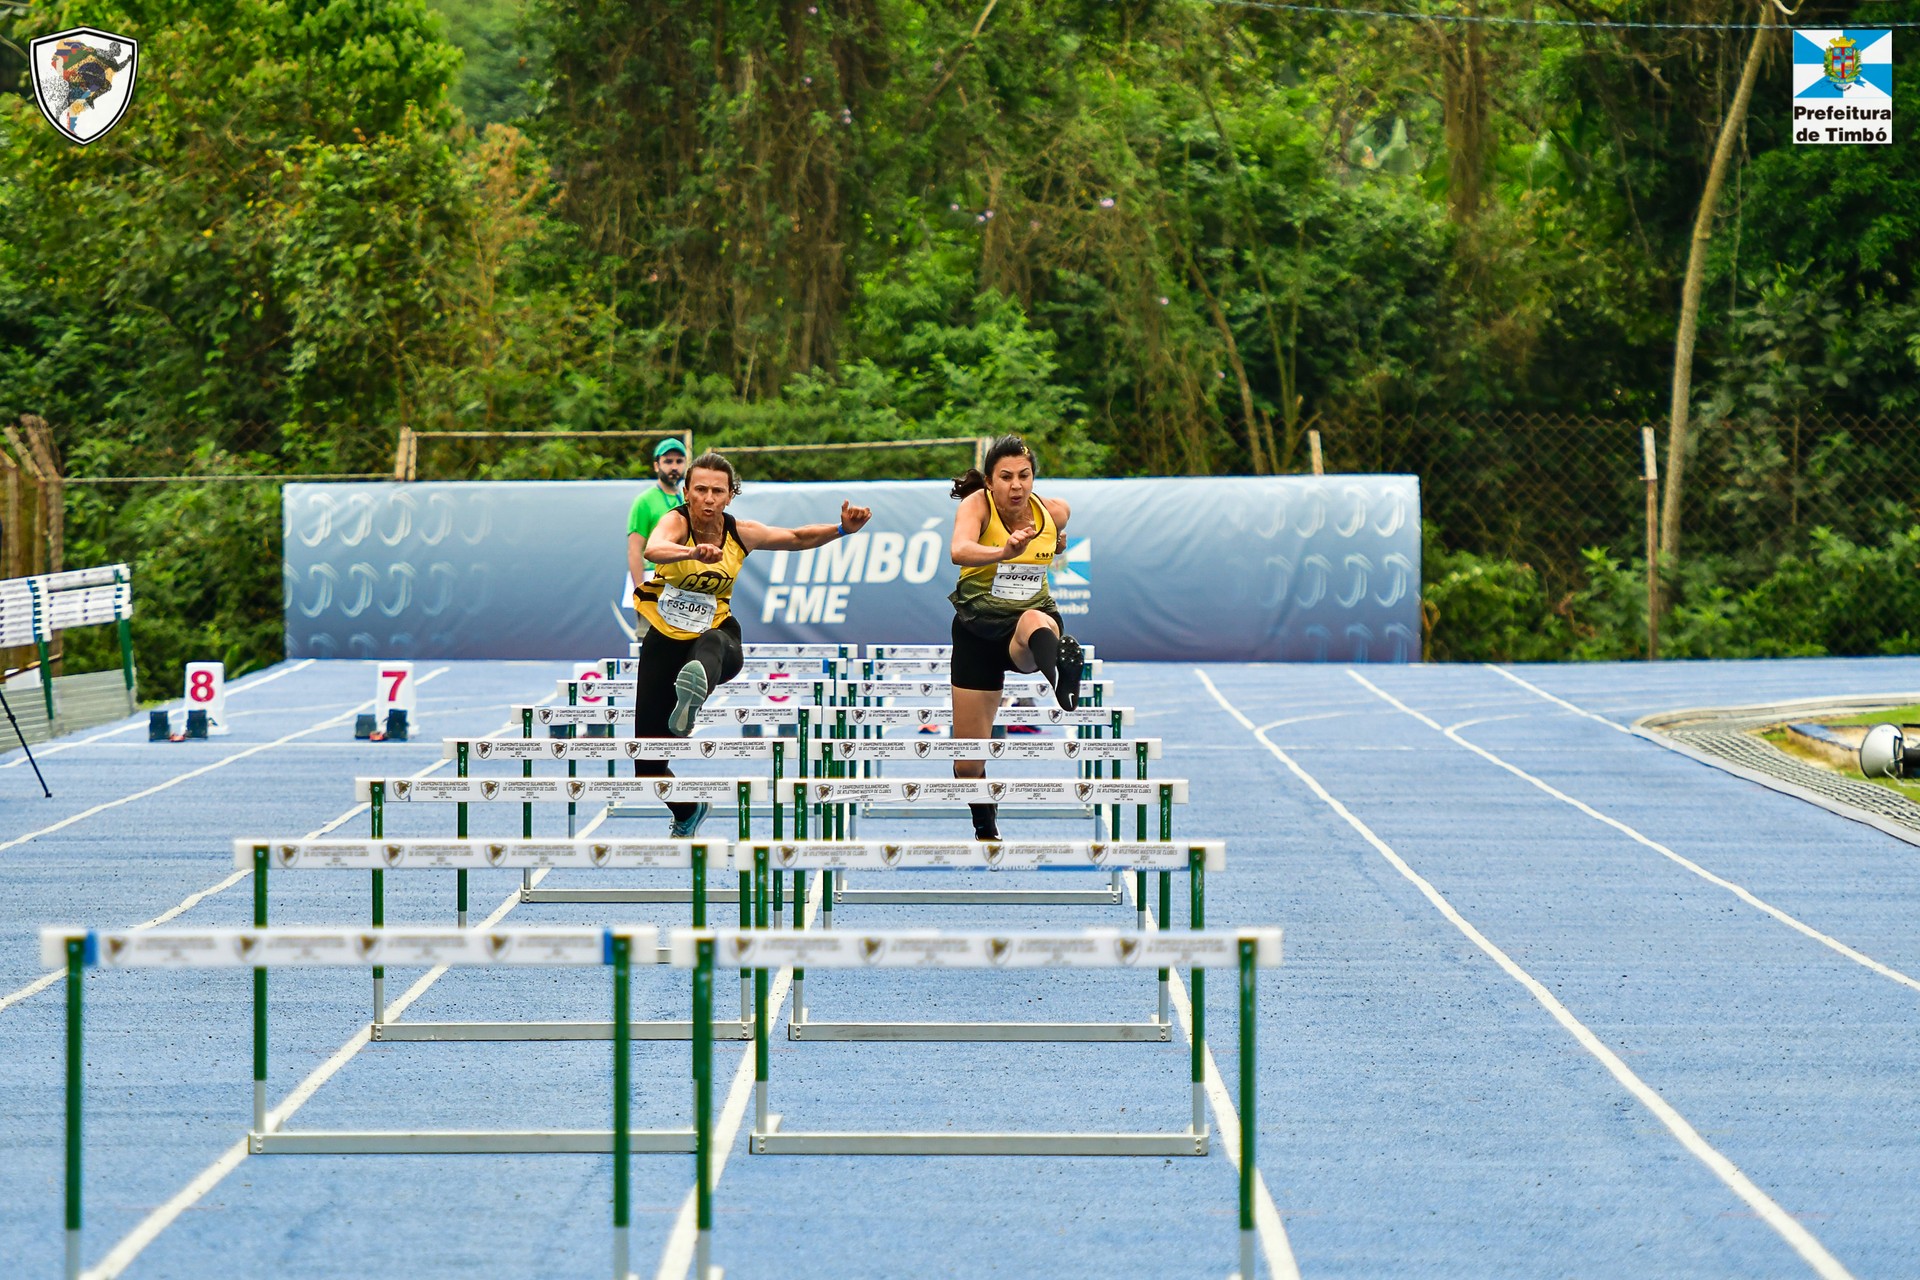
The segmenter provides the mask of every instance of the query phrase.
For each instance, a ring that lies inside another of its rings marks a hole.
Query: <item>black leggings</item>
[[[706,672],[710,692],[739,674],[744,662],[741,634],[737,621],[731,617],[691,641],[668,638],[655,628],[644,635],[636,671],[636,709],[634,737],[669,739],[668,720],[676,701],[675,678],[688,661],[699,661]],[[633,762],[635,777],[673,776],[667,761],[638,759]],[[695,805],[678,801],[669,805],[677,819],[684,819],[693,812]]]

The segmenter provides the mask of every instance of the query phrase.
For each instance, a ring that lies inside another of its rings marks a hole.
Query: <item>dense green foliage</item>
[[[1306,429],[1321,427],[1341,465],[1419,467],[1428,477],[1436,654],[1460,657],[1626,654],[1637,644],[1629,556],[1610,518],[1566,536],[1594,550],[1570,588],[1571,556],[1537,572],[1513,556],[1509,513],[1447,500],[1446,466],[1479,466],[1471,416],[1501,410],[1657,421],[1663,415],[1680,278],[1705,165],[1750,32],[1391,21],[1191,0],[305,0],[68,0],[0,14],[14,43],[77,21],[139,34],[144,68],[127,123],[86,149],[55,136],[24,95],[0,100],[0,416],[46,416],[75,475],[388,470],[399,430],[673,428],[732,445],[1028,432],[1055,474],[1304,470]],[[1719,434],[1692,496],[1705,558],[1682,566],[1668,652],[1762,652],[1905,645],[1896,614],[1867,641],[1834,635],[1828,616],[1910,559],[1911,492],[1849,498],[1875,458],[1848,440],[1810,471],[1758,417],[1914,413],[1920,348],[1920,164],[1913,147],[1794,147],[1787,137],[1788,56],[1775,40],[1718,223],[1702,328],[1698,410]],[[72,490],[70,557],[133,556],[143,585],[142,659],[155,667],[206,654],[244,667],[277,657],[277,521],[269,485]],[[439,447],[422,458],[425,475],[632,475],[630,451],[575,442],[521,451]],[[1758,0],[1559,0],[1482,11],[1584,21],[1753,22]],[[926,473],[957,457],[935,449],[778,464],[786,475]],[[1632,520],[1636,492],[1594,457],[1513,457],[1505,466],[1573,475]],[[1920,18],[1920,0],[1861,5],[1860,23]],[[1797,25],[1843,25],[1853,9],[1809,2]],[[1900,120],[1920,118],[1915,77],[1896,76]],[[1369,433],[1364,424],[1395,414],[1412,429]]]

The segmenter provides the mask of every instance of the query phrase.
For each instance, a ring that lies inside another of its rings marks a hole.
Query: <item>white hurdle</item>
[[[1244,1280],[1255,1276],[1253,1197],[1256,1123],[1255,970],[1282,963],[1282,934],[1277,927],[1143,935],[1107,930],[1002,934],[905,930],[834,933],[675,930],[671,936],[673,964],[693,968],[696,1007],[710,996],[715,968],[753,970],[756,1002],[755,1113],[748,1147],[754,1154],[1085,1155],[1204,1156],[1209,1144],[1203,1089],[1206,1050],[1202,975],[1206,967],[1237,967],[1240,979],[1240,1102],[1239,1259]],[[770,971],[791,966],[797,982],[807,967],[868,971],[886,969],[992,971],[1014,968],[1190,968],[1194,987],[1192,1054],[1192,1116],[1186,1131],[1152,1132],[805,1131],[793,1129],[770,1110],[769,1050],[765,1015]],[[696,1277],[712,1276],[711,1098],[696,1096]]]
[[[630,1280],[630,1156],[634,1152],[699,1153],[699,1128],[636,1131],[631,1128],[631,1046],[627,1031],[630,997],[630,955],[655,950],[659,934],[650,925],[608,929],[586,928],[420,929],[286,928],[167,930],[99,932],[59,927],[41,930],[40,947],[43,968],[67,967],[66,1087],[66,1277],[81,1276],[84,977],[89,968],[250,968],[253,972],[253,1118],[247,1141],[250,1154],[331,1154],[610,1153],[614,1156],[612,1273],[616,1280]],[[608,1129],[448,1130],[293,1130],[269,1128],[266,1101],[268,1048],[267,977],[269,968],[292,966],[363,967],[387,964],[413,966],[611,966],[613,973],[612,1125]],[[695,1107],[710,1093],[711,1045],[696,1041],[694,1049]]]
[[[364,871],[378,874],[414,870],[467,871],[497,869],[594,869],[614,871],[679,871],[688,874],[692,885],[674,901],[690,901],[695,928],[708,924],[706,878],[710,865],[732,865],[732,843],[722,840],[552,839],[391,837],[375,839],[237,839],[232,843],[235,867],[253,871],[256,928],[268,927],[269,886],[271,873],[301,871]],[[388,1019],[383,1000],[369,1030],[371,1040],[385,1042],[599,1040],[613,1037],[614,1023],[593,1021],[457,1021],[413,1022]],[[637,1039],[687,1039],[693,1031],[689,1020],[632,1021],[630,1034]],[[730,1040],[750,1036],[751,992],[743,980],[740,1019],[715,1022],[714,1033]],[[743,865],[739,878],[743,925],[750,923],[751,869]],[[635,963],[668,963],[666,951],[634,954]]]
[[[1205,876],[1225,868],[1225,844],[1219,841],[1153,842],[893,842],[868,841],[752,842],[755,894],[775,869],[795,874],[794,901],[804,903],[806,873],[845,875],[850,870],[887,873],[987,871],[1000,872],[1136,873],[1141,882],[1137,923],[1143,937],[1148,923],[1144,882],[1148,872],[1161,872],[1164,884],[1176,870],[1190,872],[1190,927],[1200,929],[1204,922]],[[788,1035],[790,1040],[1164,1042],[1171,1040],[1170,970],[1158,971],[1158,1016],[1145,1022],[967,1022],[911,1021],[859,1022],[815,1020],[807,1002],[803,976],[796,973]],[[949,893],[940,902],[1053,901],[1051,894],[980,890]],[[1168,901],[1162,896],[1160,929],[1170,928]],[[805,930],[804,911],[795,909],[793,929]],[[831,914],[824,916],[824,927],[832,928]],[[748,856],[743,846],[735,857]]]

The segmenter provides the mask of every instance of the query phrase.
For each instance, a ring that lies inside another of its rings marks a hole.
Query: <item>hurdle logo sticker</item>
[[[492,800],[499,794],[500,786],[498,782],[489,780],[481,783],[480,789],[483,799]]]
[[[590,848],[590,858],[595,865],[604,867],[610,862],[612,850],[610,845],[604,844],[593,844]]]
[[[996,759],[1002,758],[1006,750],[1006,745],[1004,741],[995,740],[988,743],[987,750],[989,757]]]
[[[382,856],[388,867],[398,867],[405,858],[405,850],[403,846],[395,844],[387,844],[383,847]]]
[[[984,850],[985,861],[988,867],[995,870],[1001,869],[1006,859],[1006,851],[1003,845],[998,843],[986,843]]]
[[[715,756],[718,748],[718,743],[711,741],[705,741],[698,744],[700,753],[703,757],[711,759]]]
[[[550,752],[557,759],[562,759],[566,756],[569,744],[566,740],[555,740],[550,743]]]
[[[923,741],[912,744],[915,754],[922,759],[926,758],[930,755],[931,749],[931,744]]]
[[[653,787],[657,798],[664,800],[670,796],[675,785],[671,780],[654,782]]]
[[[483,740],[474,744],[474,751],[478,758],[484,760],[491,758],[494,749],[493,742]]]
[[[790,844],[783,844],[775,847],[774,854],[776,860],[783,866],[792,866],[797,856],[797,848]]]
[[[1793,32],[1792,120],[1796,144],[1830,145],[1889,144],[1893,140],[1892,58],[1893,32],[1883,29],[1804,29]]]
[[[1091,842],[1088,847],[1088,859],[1091,864],[1098,866],[1103,864],[1109,851],[1109,846],[1102,842]]]
[[[584,782],[574,781],[568,781],[566,785],[566,791],[569,799],[577,801],[585,792],[586,788]]]
[[[405,780],[394,780],[389,787],[393,799],[398,800],[407,800],[413,784]]]
[[[1115,940],[1115,952],[1117,957],[1122,964],[1131,965],[1138,959],[1141,948],[1141,941],[1137,938],[1123,936]]]
[[[623,750],[629,759],[636,760],[641,759],[642,743],[638,740],[630,740],[623,745]]]
[[[1078,759],[1080,752],[1080,744],[1072,739],[1062,743],[1062,754],[1069,759]]]
[[[997,802],[1006,794],[1007,788],[1006,784],[998,782],[989,782],[987,788],[988,792],[992,799]]]
[[[277,849],[281,867],[291,867],[296,865],[300,859],[301,851],[298,845],[284,844]]]
[[[901,863],[904,851],[903,846],[896,844],[884,844],[881,848],[881,855],[883,864],[890,868],[897,868]]]
[[[370,934],[359,934],[355,940],[357,952],[362,960],[371,958],[379,948],[381,940],[378,935]]]
[[[1012,955],[1013,945],[1010,939],[994,937],[987,940],[986,946],[988,959],[995,965],[1004,965]]]
[[[868,964],[875,964],[881,959],[886,947],[884,939],[864,937],[859,940],[859,954],[862,961]]]
[[[1090,798],[1094,789],[1092,785],[1088,783],[1077,783],[1075,786],[1075,793],[1078,799],[1084,802]]]
[[[244,960],[250,957],[257,948],[258,940],[255,936],[241,935],[235,938],[236,954]]]
[[[910,802],[916,800],[921,792],[921,784],[909,782],[903,784],[901,789],[903,800]]]
[[[490,842],[485,848],[485,855],[488,862],[497,867],[503,864],[508,851],[505,845]]]
[[[751,937],[737,936],[730,940],[734,953],[735,961],[743,960],[748,957],[754,946],[754,941]]]
[[[509,936],[498,934],[489,934],[486,939],[486,946],[487,954],[490,959],[497,960],[503,959],[513,946],[513,939]]]

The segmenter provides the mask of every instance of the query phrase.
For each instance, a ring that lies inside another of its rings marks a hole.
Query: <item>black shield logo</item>
[[[987,748],[989,757],[997,759],[1003,757],[1006,749],[1006,744],[1002,741],[995,740],[988,743]]]
[[[699,744],[700,754],[706,758],[712,758],[717,754],[718,744],[712,741],[706,741]]]
[[[1047,714],[1051,723],[1061,723],[1065,713],[1061,708],[1047,708]]]
[[[931,744],[923,741],[914,743],[913,747],[916,755],[921,758],[926,758],[930,755],[931,749]]]
[[[475,753],[481,760],[490,759],[494,750],[494,744],[490,741],[483,740],[473,745]]]
[[[1077,783],[1075,786],[1075,791],[1077,798],[1084,802],[1092,796],[1094,789],[1091,783]]]
[[[628,740],[622,748],[629,759],[639,759],[643,748],[640,740]]]
[[[1069,759],[1078,759],[1080,752],[1080,746],[1077,741],[1069,740],[1063,743],[1063,755]]]
[[[542,724],[552,724],[554,715],[553,710],[549,708],[541,708],[538,713],[538,718]]]
[[[549,745],[551,753],[556,759],[565,759],[569,745],[567,740],[561,740],[552,740]]]
[[[75,27],[30,42],[28,63],[34,79],[35,97],[44,117],[68,140],[82,146],[102,138],[122,120],[132,99],[139,68],[139,41],[91,27]]]

